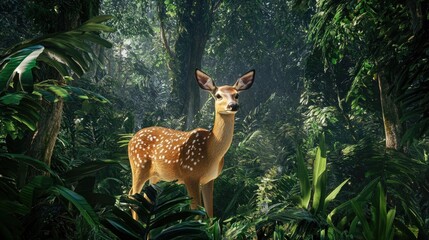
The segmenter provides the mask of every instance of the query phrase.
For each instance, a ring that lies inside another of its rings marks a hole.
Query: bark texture
[[[45,110],[41,113],[41,119],[38,124],[38,129],[34,134],[27,154],[46,163],[48,165],[50,165],[53,151],[60,129],[64,104],[63,100],[61,99],[54,103],[44,101],[42,104]],[[47,34],[56,32],[67,31],[77,27],[92,16],[98,14],[99,4],[99,0],[86,1],[84,0],[72,0],[68,1],[62,1],[59,5],[56,24],[49,25],[45,30]],[[45,78],[50,79],[56,79],[61,83],[63,80],[56,70],[49,68],[46,72]],[[70,10],[70,6],[74,6],[74,10]]]
[[[53,151],[60,129],[64,104],[63,99],[53,102],[48,102],[43,100],[41,103],[43,110],[40,114],[41,118],[38,124],[36,132],[30,133],[22,140],[13,140],[9,139],[8,146],[8,152],[15,152],[24,153],[34,158],[42,161],[48,165],[51,165],[51,160]],[[77,27],[82,23],[91,17],[98,14],[100,1],[98,0],[68,0],[66,1],[47,1],[35,4],[35,8],[52,9],[58,9],[54,14],[39,14],[31,17],[35,20],[35,23],[44,34],[66,31]],[[36,76],[35,81],[42,81],[48,79],[54,79],[60,82],[64,81],[62,76],[54,69],[44,65],[41,69],[40,73]],[[39,174],[32,172],[27,176],[30,177]],[[17,144],[21,147],[12,147]]]
[[[162,3],[158,5],[158,15],[160,19],[161,31],[161,38],[169,58],[168,69],[169,67],[169,75],[171,82],[171,92],[173,100],[172,104],[176,107],[178,111],[172,111],[174,114],[186,116],[186,123],[185,128],[190,129],[195,115],[199,109],[200,105],[200,101],[199,88],[195,81],[194,74],[196,68],[200,68],[205,47],[211,30],[213,14],[213,6],[210,5],[210,1],[203,1],[185,0],[177,2],[178,32],[177,38],[173,50],[169,47],[165,29],[165,7]]]
[[[386,148],[394,149],[402,152],[401,139],[403,135],[404,127],[400,120],[401,116],[401,112],[399,107],[395,101],[395,97],[393,93],[391,83],[388,77],[384,75],[378,75],[378,79],[382,112],[384,128],[385,132]]]

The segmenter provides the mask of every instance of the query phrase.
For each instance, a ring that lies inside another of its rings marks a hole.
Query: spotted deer
[[[129,194],[135,194],[140,192],[145,182],[149,180],[153,184],[160,180],[171,181],[176,180],[180,183],[184,183],[191,199],[191,207],[194,209],[201,204],[201,192],[208,216],[213,218],[213,193],[214,181],[221,173],[224,163],[224,156],[231,144],[234,130],[235,114],[239,107],[238,100],[239,92],[249,89],[254,81],[255,71],[251,70],[240,77],[232,87],[228,85],[217,87],[211,77],[202,71],[197,69],[194,74],[198,84],[203,90],[209,91],[215,100],[215,115],[213,129],[209,130],[198,128],[188,132],[181,131],[160,127],[150,127],[142,129],[136,133],[130,141],[128,147],[128,152],[132,174],[132,187]],[[133,211],[133,218],[137,220],[137,215]]]

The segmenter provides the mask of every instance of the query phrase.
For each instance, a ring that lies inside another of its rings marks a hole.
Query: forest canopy
[[[0,35],[0,239],[375,239],[429,239],[429,0],[390,1],[278,0],[261,1],[251,0],[182,0],[62,0],[2,0],[0,4],[0,18],[3,28]],[[141,194],[129,196],[132,179],[127,147],[132,136],[142,128],[157,126],[185,131],[197,128],[212,129],[214,125],[216,96],[202,90],[195,79],[195,68],[209,74],[217,86],[234,84],[240,76],[255,68],[256,76],[252,88],[239,94],[240,107],[236,114],[232,143],[223,158],[223,171],[214,182],[214,218],[209,218],[204,207],[194,209],[184,186],[173,182],[146,183]],[[140,217],[137,221],[132,218],[130,208]]]

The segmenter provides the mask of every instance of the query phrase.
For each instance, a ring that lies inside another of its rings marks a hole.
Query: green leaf
[[[158,235],[152,238],[154,240],[169,240],[177,238],[175,237],[180,237],[183,239],[188,239],[192,237],[200,239],[208,239],[207,233],[205,232],[204,228],[205,224],[197,222],[184,222],[177,224],[165,229]]]
[[[377,185],[380,179],[381,178],[376,178],[373,180],[365,186],[363,190],[355,197],[356,201],[361,201],[359,202],[365,201],[371,198],[373,194],[374,190],[374,189]]]
[[[39,89],[34,91],[41,95],[42,95],[42,97],[46,100],[50,102],[55,102],[56,98],[56,97],[53,93],[42,89]]]
[[[155,186],[157,185],[150,184],[149,186],[144,189],[144,192],[148,199],[152,202],[156,202],[158,195],[159,187]]]
[[[190,217],[194,216],[205,216],[205,212],[197,210],[184,210],[186,211],[182,211],[166,215],[160,215],[160,216],[156,218],[151,222],[150,229],[154,229],[160,227],[167,226],[165,225],[171,224],[180,220],[185,220]]]
[[[91,49],[83,42],[74,42],[72,43],[70,39],[65,40],[61,40],[61,38],[56,38],[48,42],[47,38],[43,43],[48,49],[48,46],[50,50],[54,50],[57,55],[63,56],[63,59],[67,58],[68,61],[72,62],[72,61],[79,65],[79,66],[83,71],[87,71],[89,68],[89,66],[87,62],[83,57],[83,52],[78,51],[80,50],[84,50],[85,48],[89,48],[85,51],[91,51]]]
[[[27,215],[30,212],[31,208],[25,205],[15,201],[4,200],[0,200],[0,208],[2,213],[15,214],[17,214],[21,216]]]
[[[116,207],[114,207],[113,211],[114,215],[124,221],[132,230],[134,232],[140,233],[146,231],[142,224],[138,221],[134,220],[130,214],[129,215],[130,210],[126,212]]]
[[[328,215],[327,218],[327,222],[337,231],[339,231],[335,226],[332,221],[332,217],[338,212],[345,210],[347,210],[351,208],[352,201],[359,202],[363,202],[371,198],[375,187],[376,187],[378,182],[379,182],[379,178],[376,178],[366,185],[362,191],[353,199],[342,203],[331,211]]]
[[[317,184],[314,189],[313,192],[313,199],[312,210],[313,208],[315,214],[320,213],[321,210],[324,209],[326,190],[326,179],[327,177],[326,172],[323,172],[318,178]]]
[[[388,239],[390,240],[394,238],[394,231],[395,227],[393,226],[394,218],[395,220],[396,209],[392,209],[387,213],[386,226],[386,239]]]
[[[363,229],[363,235],[364,235],[366,239],[374,239],[373,232],[369,225],[369,224],[366,218],[365,213],[359,202],[355,200],[351,200],[351,205],[357,217],[362,225]]]
[[[136,234],[123,222],[116,219],[106,219],[107,223],[115,229],[121,233],[117,235],[120,235],[125,234],[123,238],[124,239],[128,239],[132,238],[137,239],[142,239],[142,237]],[[112,229],[108,226],[105,226],[110,229]]]
[[[215,221],[211,227],[210,231],[214,234],[213,235],[212,234],[211,239],[216,240],[221,240],[222,238],[220,220],[216,220],[218,221]]]
[[[35,176],[27,185],[23,187],[20,193],[20,199],[23,204],[30,208],[34,205],[35,201],[34,197],[37,192],[37,189],[40,193],[41,191],[45,191],[48,189],[52,186],[53,182],[52,178],[45,176]]]
[[[128,203],[129,204],[131,209],[132,209],[136,212],[138,216],[141,221],[145,222],[149,221],[147,219],[151,217],[150,213],[150,209],[152,209],[153,205],[153,204],[140,194],[135,194],[131,196],[121,196],[120,201],[124,203]]]
[[[406,238],[405,239],[413,240],[417,240],[416,236],[414,234],[402,221],[398,220],[393,217],[394,225],[397,229],[400,232],[405,235]],[[390,222],[390,217],[389,220]]]
[[[60,178],[55,171],[51,170],[50,167],[43,162],[34,158],[21,154],[1,153],[0,154],[0,161],[4,160],[5,161],[13,160],[19,162],[21,162],[25,164],[33,167],[37,170],[47,172],[57,180],[57,181],[61,182]]]
[[[62,63],[49,57],[46,53],[44,53],[39,56],[38,60],[47,64],[55,68],[60,74],[60,75],[64,77],[65,76],[69,75],[66,65],[65,65]]]
[[[112,32],[114,31],[114,29],[110,27],[103,24],[100,24],[92,22],[86,22],[86,23],[78,28],[77,29],[77,30],[85,32],[85,31],[89,31],[91,32],[95,31]]]
[[[374,232],[378,232],[383,238],[387,237],[385,235],[386,223],[387,219],[387,213],[386,198],[384,192],[384,190],[380,182],[377,185],[377,187],[374,199],[375,201],[374,207],[376,207],[378,211],[378,212],[375,213],[375,217],[376,231]]]
[[[185,203],[189,201],[190,198],[186,196],[182,197],[179,197],[168,200],[155,206],[154,211],[157,212],[161,212],[170,208],[171,207],[181,203]]]
[[[120,166],[118,162],[113,160],[100,160],[98,161],[86,162],[79,166],[71,169],[70,171],[66,172],[63,176],[64,180],[69,183],[73,183],[79,180],[89,176],[93,176],[102,169],[113,166],[118,167]]]
[[[49,56],[49,57],[55,59],[59,59],[56,61],[60,61],[64,63],[65,64],[78,75],[81,76],[84,72],[84,71],[81,66],[77,63],[75,59],[71,58],[70,56],[65,54],[61,51],[59,51],[53,48],[47,48],[53,46],[47,46],[46,54],[47,52]]]
[[[58,96],[62,98],[70,98],[70,96],[68,92],[64,89],[61,87],[56,86],[52,85],[47,88]]]
[[[99,15],[94,17],[93,17],[85,22],[84,24],[89,23],[87,22],[100,23],[113,19],[113,16],[109,15]]]
[[[55,186],[51,188],[55,192],[59,194],[65,198],[77,208],[83,217],[89,225],[95,229],[98,229],[100,224],[99,221],[97,214],[95,213],[93,209],[84,198],[80,195],[65,187],[61,186]]]
[[[348,179],[345,180],[332,191],[325,199],[325,203],[324,208],[325,208],[324,212],[325,211],[327,206],[331,201],[335,199],[338,194],[341,190],[344,185],[350,180]]]
[[[37,62],[43,62],[54,68],[63,76],[69,75],[68,68],[69,68],[79,75],[88,70],[92,60],[97,59],[92,48],[92,43],[98,44],[104,46],[111,47],[112,44],[99,36],[100,31],[112,31],[113,29],[100,23],[112,18],[109,16],[101,16],[90,20],[87,25],[67,32],[50,34],[31,40],[20,43],[12,48],[4,51],[7,57],[0,59],[0,91],[2,94],[4,90],[13,91],[20,91],[19,87],[28,92],[33,92],[33,70],[38,71],[35,67]],[[36,95],[43,96],[47,99],[53,102],[59,98],[48,91],[51,91],[61,98],[69,98],[70,94],[66,91],[67,89],[61,86],[50,86],[47,91],[34,92],[34,95],[30,95],[25,103],[24,98],[18,95],[1,94],[0,102],[2,106],[2,112],[4,117],[1,121],[2,133],[7,134],[14,138],[22,136],[22,131],[29,129],[35,132],[41,108],[35,109],[29,99],[33,97],[33,102],[37,102]],[[91,95],[78,95],[79,98],[86,99],[90,98],[102,102],[108,102],[108,100],[95,93]],[[43,74],[37,74],[38,77],[43,77]],[[3,108],[3,104],[8,106]],[[9,86],[13,86],[12,90]]]
[[[21,101],[25,96],[24,94],[20,93],[10,93],[12,94],[7,94],[1,97],[0,100],[1,103],[7,105],[19,105]]]
[[[12,118],[22,123],[28,127],[31,131],[35,131],[37,126],[37,122],[34,122],[33,119],[27,117],[21,114],[22,115],[12,115]]]
[[[297,176],[299,180],[301,196],[300,199],[300,206],[306,209],[308,208],[310,200],[311,194],[310,182],[309,179],[307,170],[301,150],[299,149],[297,153]]]
[[[110,42],[96,35],[88,34],[86,37],[88,40],[99,45],[103,46],[107,48],[109,48],[113,47],[113,44]]]
[[[32,86],[33,82],[31,70],[35,67],[36,63],[36,58],[44,51],[44,46],[40,45],[35,45],[24,48],[8,56],[5,60],[5,66],[1,69],[0,74],[0,92],[5,90],[16,74],[19,74],[19,80],[22,86],[25,87]]]
[[[313,188],[315,189],[317,185],[325,185],[326,187],[326,178],[319,178],[326,170],[326,152],[323,139],[320,143],[320,144],[316,151],[316,156],[313,167]],[[319,179],[324,181],[322,183],[318,183]]]

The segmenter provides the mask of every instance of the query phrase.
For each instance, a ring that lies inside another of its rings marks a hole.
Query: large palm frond
[[[53,67],[63,76],[69,76],[68,68],[78,75],[81,75],[89,69],[89,63],[96,59],[91,46],[92,43],[106,47],[112,47],[111,43],[98,35],[102,32],[111,32],[113,29],[101,23],[112,18],[109,16],[99,16],[91,19],[78,28],[65,32],[47,35],[21,43],[7,50],[0,62],[1,66],[0,83],[0,90],[3,91],[7,89],[17,74],[19,79],[20,85],[24,90],[32,90],[33,80],[31,70],[36,66],[36,62],[44,62]]]
[[[100,32],[111,31],[113,30],[102,23],[110,19],[110,16],[99,16],[89,20],[76,29],[61,33],[57,33],[43,36],[35,39],[20,43],[6,51],[0,59],[0,104],[1,112],[0,116],[1,134],[8,134],[15,138],[21,134],[19,130],[27,128],[34,131],[37,123],[40,117],[39,113],[41,109],[38,100],[35,96],[42,97],[49,101],[55,101],[59,98],[70,99],[76,98],[81,99],[91,99],[103,102],[108,102],[105,98],[95,93],[67,85],[61,81],[42,79],[47,81],[42,81],[35,84],[32,74],[38,70],[36,67],[39,63],[43,62],[56,69],[63,78],[71,74],[70,70],[79,76],[89,69],[89,63],[96,60],[96,56],[93,52],[91,45],[96,44],[107,47],[112,47],[111,43],[99,36]],[[36,95],[29,95],[32,93]]]

